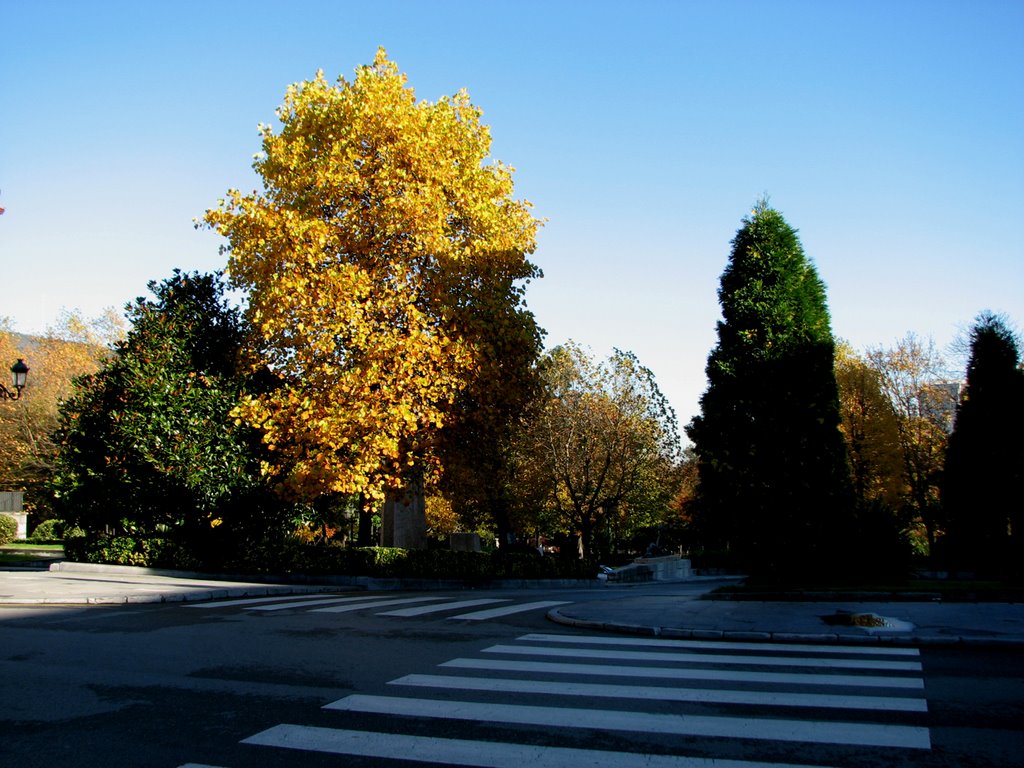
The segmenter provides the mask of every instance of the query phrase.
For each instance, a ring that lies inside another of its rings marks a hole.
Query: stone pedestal
[[[684,559],[677,555],[672,556],[636,558],[633,563],[614,570],[607,575],[608,581],[633,582],[660,581],[683,581],[692,578],[691,563],[690,559]]]
[[[481,552],[481,542],[479,534],[475,533],[467,533],[457,532],[450,534],[449,541],[449,547],[452,551],[473,552]]]
[[[691,578],[691,563],[690,559],[684,559],[677,555],[672,556],[650,557],[637,558],[634,562],[639,565],[649,567],[653,572],[653,580],[658,581],[672,581],[685,580]]]
[[[427,549],[427,528],[425,512],[425,501],[422,487],[417,484],[408,487],[400,492],[388,494],[383,507],[381,518],[382,527],[381,536],[381,545],[385,547],[393,547],[409,549]]]

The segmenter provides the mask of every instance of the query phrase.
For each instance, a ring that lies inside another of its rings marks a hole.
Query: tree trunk
[[[372,506],[366,496],[361,494],[359,498],[357,547],[370,547],[377,543],[373,541]]]

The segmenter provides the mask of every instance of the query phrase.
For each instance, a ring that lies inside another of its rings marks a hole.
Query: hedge
[[[594,579],[598,567],[591,562],[520,553],[505,553],[500,550],[488,553],[461,552],[446,550],[413,550],[380,547],[348,548],[336,543],[311,543],[290,539],[283,542],[255,544],[236,554],[227,553],[215,562],[209,558],[199,558],[170,539],[84,536],[65,539],[65,556],[72,561],[177,569],[245,573],[362,576],[381,578],[414,578],[483,581],[495,579]]]

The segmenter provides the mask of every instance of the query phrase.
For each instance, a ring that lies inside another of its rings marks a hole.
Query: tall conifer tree
[[[722,276],[719,295],[723,318],[717,326],[718,341],[706,364],[709,386],[701,400],[701,413],[687,427],[698,457],[699,481],[696,522],[707,544],[728,548],[751,573],[780,576],[837,566],[843,561],[839,548],[850,539],[851,495],[844,443],[839,428],[840,416],[834,366],[835,351],[824,286],[793,229],[779,213],[762,200],[734,237],[730,259]]]
[[[958,408],[954,428],[947,448],[942,499],[948,516],[950,544],[961,565],[982,572],[1022,571],[1021,559],[1024,554],[1024,504],[1020,491],[1024,477],[1024,381],[1017,341],[1005,322],[996,315],[986,312],[978,317],[971,333],[971,349],[964,397]]]

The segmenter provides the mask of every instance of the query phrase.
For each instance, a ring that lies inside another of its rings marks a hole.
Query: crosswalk
[[[558,768],[607,768],[825,768],[817,762],[780,762],[784,745],[792,745],[801,757],[816,745],[833,768],[864,763],[874,749],[903,761],[929,752],[931,744],[919,651],[913,648],[696,641],[638,637],[533,633],[482,649],[471,656],[452,658],[421,674],[408,674],[389,681],[387,695],[352,694],[322,707],[335,726],[281,723],[244,739],[241,744],[264,749],[480,768],[520,768],[524,765]],[[607,749],[594,749],[597,743],[611,743]],[[451,739],[451,732],[470,736]],[[373,729],[387,722],[387,731]],[[427,737],[431,728],[443,731]]]
[[[505,598],[460,599],[450,596],[423,596],[383,598],[379,596],[324,595],[316,594],[234,599],[190,604],[185,608],[205,610],[235,608],[250,612],[303,611],[320,614],[340,614],[371,610],[377,616],[397,618],[410,618],[449,613],[444,618],[455,621],[485,621],[530,611],[547,609],[567,604],[567,601],[546,600],[518,602]],[[463,609],[478,608],[482,606],[496,606],[467,612]]]

